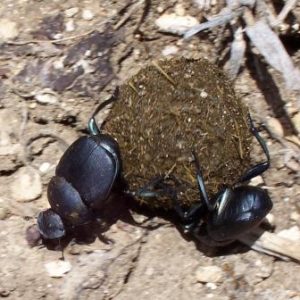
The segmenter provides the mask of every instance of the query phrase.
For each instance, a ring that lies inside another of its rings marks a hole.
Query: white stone
[[[282,126],[278,119],[271,117],[267,119],[267,125],[270,129],[273,132],[280,137],[283,137],[284,135],[284,131]]]
[[[5,42],[13,39],[17,37],[19,33],[17,26],[17,23],[14,22],[7,19],[0,19],[0,43],[3,42]]]
[[[63,260],[59,260],[57,261],[52,261],[45,264],[45,267],[50,277],[58,278],[62,277],[72,269],[71,263],[68,261]]]
[[[277,233],[278,236],[294,241],[300,241],[300,231],[298,226],[294,226],[288,229],[283,230]]]
[[[83,10],[82,14],[82,18],[85,20],[89,21],[93,19],[94,17],[94,16],[93,12],[87,9],[86,9],[84,10]]]
[[[173,55],[177,53],[179,49],[174,45],[169,45],[171,46],[166,46],[162,51],[162,55],[165,56],[169,56]]]
[[[160,31],[165,32],[182,35],[189,29],[194,26],[199,24],[199,23],[197,19],[193,17],[188,15],[184,16],[179,16],[173,13],[174,14],[165,14],[158,18],[155,22],[156,26],[158,27]]]
[[[77,7],[73,7],[68,9],[65,11],[65,13],[66,17],[71,18],[75,16],[79,11],[79,8]]]
[[[292,25],[292,29],[297,32],[297,30],[298,32],[300,27],[299,23],[294,24]]]
[[[46,92],[48,91],[39,91],[35,96],[36,101],[42,104],[54,104],[58,102],[57,96],[51,93]]]
[[[41,164],[39,168],[39,170],[41,173],[45,173],[49,171],[47,170],[49,170],[51,166],[49,162],[45,162]]]
[[[67,21],[65,25],[65,28],[67,32],[71,32],[75,30],[75,26],[74,21],[75,20],[71,19]]]
[[[218,287],[217,286],[215,283],[209,282],[210,283],[206,283],[206,287],[212,290],[214,290]]]
[[[196,275],[197,281],[207,283],[216,283],[221,282],[223,281],[225,277],[225,273],[224,272],[220,267],[216,266],[200,266],[196,271]]]
[[[206,10],[210,9],[211,6],[215,6],[217,2],[216,0],[194,0],[193,2],[197,5],[200,10]]]
[[[11,195],[15,200],[20,201],[29,201],[33,200],[37,198],[41,195],[42,191],[42,184],[40,176],[37,170],[31,167],[22,167],[16,172],[13,180],[10,186]]]
[[[275,218],[273,214],[272,213],[268,213],[270,214],[267,214],[266,219],[270,225],[274,225],[275,221]]]
[[[207,92],[203,91],[201,91],[200,96],[202,98],[207,98],[208,95]]]
[[[255,186],[260,186],[264,184],[264,182],[262,176],[257,176],[253,178],[250,180],[250,185]]]

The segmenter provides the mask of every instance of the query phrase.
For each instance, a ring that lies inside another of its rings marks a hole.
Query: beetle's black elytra
[[[85,224],[93,221],[93,212],[100,209],[105,205],[113,186],[120,171],[120,155],[117,143],[113,138],[103,134],[96,130],[98,134],[82,137],[75,141],[66,151],[60,160],[56,169],[55,175],[50,181],[48,188],[48,198],[51,209],[41,213],[38,218],[38,227],[43,237],[49,239],[59,238],[65,235],[67,228]]]

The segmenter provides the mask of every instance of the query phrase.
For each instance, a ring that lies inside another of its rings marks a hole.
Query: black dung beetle
[[[48,239],[57,239],[63,237],[68,229],[91,222],[94,217],[94,212],[101,209],[105,205],[116,180],[120,173],[121,163],[119,149],[117,142],[109,135],[102,134],[97,126],[94,116],[99,110],[103,108],[113,100],[113,97],[99,106],[97,110],[90,119],[88,128],[90,135],[81,137],[72,144],[66,151],[58,163],[54,177],[50,181],[48,188],[48,200],[51,208],[45,211],[40,213],[37,220],[38,228],[43,238]]]
[[[225,245],[234,241],[241,235],[249,231],[256,226],[262,221],[272,208],[273,204],[267,192],[263,189],[258,187],[243,185],[243,183],[265,172],[270,167],[270,158],[267,146],[255,127],[249,114],[250,130],[257,140],[265,153],[267,160],[252,167],[241,177],[237,183],[230,187],[226,187],[210,200],[207,194],[203,177],[198,159],[195,152],[192,153],[196,167],[196,177],[200,193],[201,201],[196,204],[186,211],[181,207],[177,198],[176,191],[166,178],[157,178],[153,181],[136,192],[137,195],[150,198],[165,195],[171,198],[175,209],[182,221],[183,228],[186,233],[196,233],[195,230],[201,223],[205,224],[208,237],[212,240],[211,244],[218,245]]]

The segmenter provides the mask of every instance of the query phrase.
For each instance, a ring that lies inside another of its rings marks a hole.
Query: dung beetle
[[[47,192],[48,196],[48,200],[51,208],[44,211],[39,214],[37,219],[38,229],[44,239],[57,239],[63,237],[66,233],[68,229],[89,223],[93,220],[95,211],[101,210],[106,203],[113,187],[120,173],[121,162],[118,144],[111,136],[102,134],[96,123],[94,116],[101,109],[113,101],[114,96],[99,106],[90,119],[88,127],[89,135],[81,137],[74,142],[65,152],[57,165],[55,175],[50,181]]]
[[[225,245],[234,241],[241,235],[249,231],[256,226],[262,221],[272,208],[273,204],[267,192],[261,188],[252,186],[244,185],[244,183],[261,174],[269,168],[270,164],[270,155],[266,144],[256,129],[249,114],[249,126],[252,133],[261,146],[266,157],[266,161],[259,163],[248,169],[245,173],[234,185],[226,187],[210,199],[209,198],[206,189],[199,161],[195,152],[192,152],[196,168],[196,177],[200,194],[200,201],[187,210],[184,210],[179,203],[175,189],[165,178],[157,178],[153,181],[136,192],[137,195],[150,198],[159,196],[157,194],[168,196],[172,199],[174,208],[181,220],[183,228],[186,233],[194,234],[199,224],[203,223],[206,228],[206,233],[214,245]],[[170,179],[176,183],[176,178],[168,178]]]

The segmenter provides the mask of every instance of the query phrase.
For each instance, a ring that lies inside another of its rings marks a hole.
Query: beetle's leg
[[[265,153],[267,159],[265,162],[259,163],[248,170],[247,170],[245,174],[240,178],[239,183],[250,180],[266,171],[269,168],[270,164],[270,157],[268,149],[266,144],[262,137],[260,136],[258,131],[254,124],[250,114],[248,116],[249,120],[250,130],[257,140],[262,148],[264,153]]]
[[[201,198],[203,199],[209,211],[213,211],[214,210],[216,206],[217,200],[213,201],[209,199],[206,189],[204,181],[203,176],[199,162],[198,158],[195,152],[193,150],[192,153],[196,167],[196,176],[199,189]]]
[[[141,188],[139,188],[135,193],[134,191],[133,196],[136,196],[144,198],[157,198],[163,194],[165,194],[165,193],[162,187],[165,179],[163,176],[158,176],[149,181],[148,183]]]
[[[136,192],[133,194],[136,196],[140,196],[144,198],[151,198],[165,196],[172,200],[173,208],[183,223],[182,226],[185,233],[192,232],[201,219],[201,217],[206,209],[201,201],[190,208],[191,209],[185,210],[183,209],[180,204],[177,197],[177,192],[175,188],[170,184],[166,182],[166,178],[164,176],[160,176],[153,179],[147,184]],[[180,182],[174,177],[172,176],[168,178],[177,184]]]
[[[186,220],[190,215],[190,214],[183,210],[181,206],[180,207],[179,202],[177,198],[177,193],[174,187],[164,181],[167,179],[163,176],[158,176],[151,180],[151,181],[134,193],[134,196],[139,196],[145,198],[156,198],[160,197],[165,196],[171,199],[174,208],[177,213],[182,220]],[[169,178],[171,179],[176,183],[178,183],[178,180],[174,177]]]
[[[95,117],[98,113],[108,105],[116,101],[117,95],[118,97],[119,90],[117,87],[111,97],[98,105],[94,111],[88,123],[88,130],[91,136],[92,135],[100,135],[101,133],[101,131],[96,122]]]
[[[183,224],[182,225],[183,229],[185,233],[192,233],[194,229],[199,223],[201,220],[201,218],[206,209],[202,203],[198,203],[194,205],[188,210],[184,210],[179,204],[177,197],[172,199],[174,207],[174,208],[176,212],[180,218]]]
[[[101,134],[100,129],[97,124],[94,116],[92,116],[88,122],[88,130],[91,135],[99,135]]]

